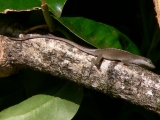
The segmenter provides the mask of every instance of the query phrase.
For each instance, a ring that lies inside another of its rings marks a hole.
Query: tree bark
[[[77,83],[77,84],[81,84],[89,88],[97,90],[116,98],[120,98],[128,101],[134,104],[142,106],[149,110],[151,110],[159,114],[160,114],[160,76],[153,73],[152,72],[135,65],[131,65],[127,66],[120,62],[115,61],[103,60],[101,64],[99,69],[95,66],[91,67],[91,59],[95,57],[86,53],[81,51],[73,46],[58,40],[44,38],[40,38],[32,39],[24,41],[16,41],[10,40],[7,36],[0,35],[0,76],[3,77],[8,76],[17,72],[21,69],[27,68],[31,68],[35,70],[46,72],[58,77],[64,78]],[[29,34],[33,36],[37,34]]]
[[[154,5],[155,7],[155,11],[157,15],[156,14],[157,21],[159,25],[160,28],[160,1],[158,0],[153,0]]]

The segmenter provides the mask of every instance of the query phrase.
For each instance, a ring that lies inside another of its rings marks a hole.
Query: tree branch
[[[27,68],[31,68],[39,71],[46,72],[58,77],[65,78],[69,80],[85,86],[102,92],[106,94],[116,98],[120,98],[128,101],[134,104],[139,105],[151,110],[160,114],[160,76],[153,73],[138,66],[133,65],[127,66],[120,62],[105,60],[103,60],[99,70],[96,66],[91,67],[91,59],[96,57],[89,55],[70,45],[61,41],[51,39],[43,38],[37,38],[29,40],[23,41],[11,41],[8,37],[0,35],[0,76],[3,77],[10,75],[16,72],[20,69]],[[29,35],[33,36],[36,34],[31,34]]]

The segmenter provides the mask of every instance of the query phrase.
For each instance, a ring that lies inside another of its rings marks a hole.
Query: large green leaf
[[[99,22],[94,22],[96,21],[91,20],[81,17],[60,17],[62,18],[53,17],[56,19],[63,25],[68,29],[74,34],[88,43],[98,48],[117,48],[126,50],[136,54],[139,54],[139,51],[135,44],[126,36],[113,27]]]
[[[47,94],[36,95],[18,104],[7,109],[2,111],[0,114],[0,120],[69,120],[73,118],[73,117],[76,113],[78,109],[82,99],[82,95],[83,91],[82,87],[73,83],[68,82],[68,83],[63,86],[64,87],[60,89],[55,93],[55,87],[48,92],[46,92],[51,94],[47,95]],[[52,96],[51,93],[55,94]]]
[[[40,0],[15,0],[17,1],[13,0],[0,0],[1,5],[0,6],[0,12],[3,13],[7,12],[8,11],[19,11],[32,10],[37,8],[35,7],[40,7],[41,5],[41,4]]]
[[[46,0],[47,3],[50,10],[55,16],[60,17],[64,6],[67,0]]]
[[[39,9],[41,9],[41,0],[0,0],[1,5],[0,6],[0,13],[5,13],[9,11],[15,11],[13,12],[20,11],[29,11]],[[60,17],[64,6],[67,0],[46,0],[46,2],[49,7],[49,8],[55,16]]]

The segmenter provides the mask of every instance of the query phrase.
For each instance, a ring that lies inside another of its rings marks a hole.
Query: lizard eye
[[[147,62],[151,64],[152,63],[150,59],[148,59]]]

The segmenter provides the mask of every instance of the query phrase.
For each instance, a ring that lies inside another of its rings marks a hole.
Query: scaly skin
[[[51,35],[42,35],[38,36],[26,37],[25,36],[21,38],[9,38],[12,40],[18,41],[22,41],[35,38],[44,38],[53,39],[65,42],[81,50],[82,51],[92,55],[97,56],[97,59],[93,63],[98,65],[101,59],[105,59],[110,60],[119,61],[123,62],[123,63],[128,65],[129,64],[133,64],[148,68],[152,69],[155,68],[155,67],[151,61],[150,59],[137,55],[131,53],[123,50],[113,48],[99,49],[90,49],[79,45],[67,39],[62,38]]]

